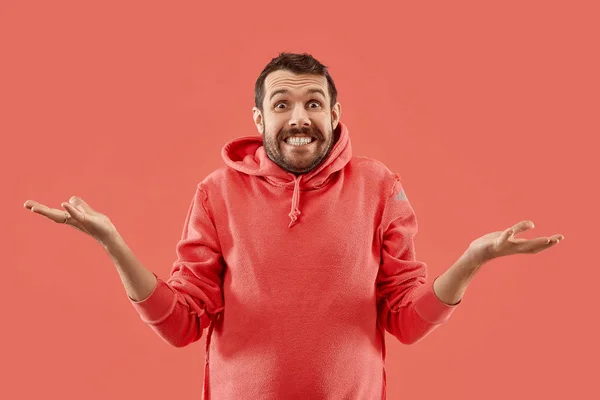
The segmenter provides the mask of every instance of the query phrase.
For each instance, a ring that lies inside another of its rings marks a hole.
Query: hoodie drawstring
[[[295,223],[298,217],[301,213],[298,208],[300,193],[299,186],[302,175],[299,175],[295,181],[294,191],[293,192],[291,209],[289,215],[291,221],[288,227],[292,227]]]

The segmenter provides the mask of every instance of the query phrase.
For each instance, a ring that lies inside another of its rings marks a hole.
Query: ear
[[[342,110],[341,105],[338,101],[332,109],[331,114],[332,121],[332,125],[334,130],[336,129],[341,118]]]
[[[260,134],[264,134],[264,120],[261,112],[257,107],[253,107],[252,112],[253,110],[253,119],[258,131]]]

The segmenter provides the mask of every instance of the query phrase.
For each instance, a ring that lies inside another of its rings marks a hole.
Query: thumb
[[[69,199],[69,203],[76,208],[81,212],[89,213],[94,211],[93,210],[82,198],[81,198],[77,196],[73,196]]]
[[[501,245],[508,241],[514,234],[515,233],[514,228],[509,228],[502,232],[502,233],[498,239],[499,244]]]

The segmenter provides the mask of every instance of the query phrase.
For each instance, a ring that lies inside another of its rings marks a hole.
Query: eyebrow
[[[325,98],[326,98],[326,96],[323,90],[319,88],[310,88],[306,90],[305,94],[319,93],[320,94]],[[284,94],[289,93],[289,90],[285,89],[281,89],[274,91],[270,96],[270,100],[275,96],[278,94]]]

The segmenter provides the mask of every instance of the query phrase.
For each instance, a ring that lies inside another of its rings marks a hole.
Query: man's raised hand
[[[503,231],[498,231],[487,234],[477,239],[470,244],[468,251],[472,258],[480,260],[484,262],[500,257],[515,254],[535,254],[545,250],[559,243],[565,237],[561,234],[557,234],[550,236],[544,236],[533,239],[516,238],[515,235],[533,229],[534,225],[532,221],[524,220]]]
[[[56,223],[68,225],[91,236],[100,243],[104,245],[116,235],[116,229],[108,217],[92,209],[84,200],[76,196],[72,196],[69,202],[60,203],[64,210],[51,208],[32,200],[27,200],[23,206],[37,214],[42,215]]]

